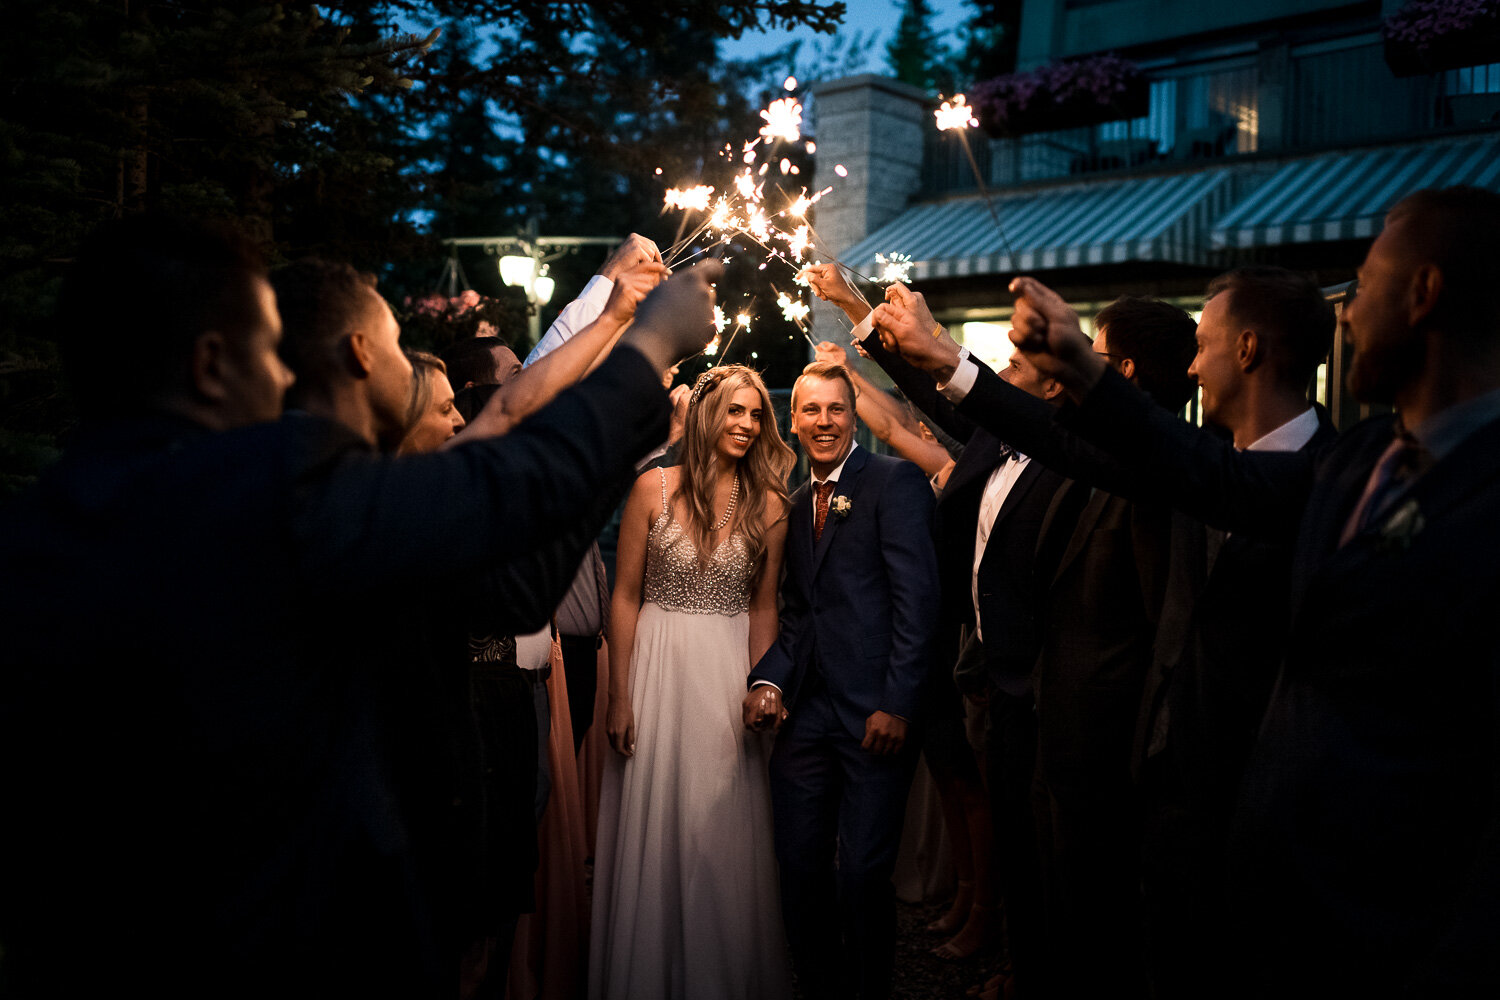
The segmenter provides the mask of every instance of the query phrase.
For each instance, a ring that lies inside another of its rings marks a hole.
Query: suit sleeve
[[[911,365],[899,356],[885,349],[881,344],[878,335],[872,333],[859,343],[869,358],[878,364],[917,408],[957,441],[967,442],[974,431],[974,423],[938,391],[931,376]]]
[[[1315,455],[1308,450],[1296,452],[1236,452],[1231,444],[1168,413],[1111,369],[1080,404],[1063,414],[1064,425],[1129,468],[1138,481],[1155,483],[1152,489],[1191,516],[1225,530],[1283,537],[1294,535],[1312,487]]]
[[[402,459],[384,459],[341,451],[299,467],[289,520],[301,562],[300,577],[308,588],[344,592],[375,587],[418,586],[475,574],[544,549],[597,512],[601,494],[632,475],[634,462],[667,434],[669,406],[656,374],[640,352],[620,347],[594,374],[503,437],[476,441],[445,452]]]
[[[1010,384],[978,360],[971,358],[978,371],[976,382],[958,405],[959,411],[997,438],[1065,477],[1131,500],[1160,499],[1160,490],[1115,456],[1091,443],[1059,423],[1055,406]]]
[[[538,631],[546,625],[572,585],[585,556],[630,489],[630,480],[623,478],[600,492],[591,510],[542,547],[484,571],[473,587],[461,586],[455,596],[467,610],[471,619],[493,630],[522,634]]]
[[[939,585],[937,563],[931,532],[934,500],[930,486],[915,465],[902,461],[892,473],[879,505],[879,543],[891,596],[892,646],[880,706],[883,711],[910,720],[918,714],[922,688],[929,674],[931,648],[939,607]]]

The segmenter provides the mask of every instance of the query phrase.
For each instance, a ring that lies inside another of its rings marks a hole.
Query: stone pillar
[[[933,126],[929,96],[917,88],[869,73],[815,85],[811,90],[815,101],[818,187],[833,187],[815,206],[813,224],[828,253],[837,256],[906,209],[909,199],[920,189],[925,131]],[[816,340],[833,339],[848,326],[839,310],[815,299],[813,306],[812,336]],[[839,178],[833,167],[842,164],[848,176]]]

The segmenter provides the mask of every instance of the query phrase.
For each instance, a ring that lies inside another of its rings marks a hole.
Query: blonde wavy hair
[[[680,477],[675,495],[682,498],[689,514],[685,529],[705,561],[712,556],[711,526],[717,519],[712,509],[714,478],[715,443],[722,434],[731,400],[739,389],[747,387],[757,390],[762,412],[760,433],[737,464],[742,486],[737,512],[738,531],[745,537],[756,577],[765,563],[764,518],[769,496],[779,498],[783,517],[788,506],[787,478],[796,461],[792,449],[781,439],[769,394],[759,374],[744,365],[720,365],[703,374],[695,386],[685,421]]]

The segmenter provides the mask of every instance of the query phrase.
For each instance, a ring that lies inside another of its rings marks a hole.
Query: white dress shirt
[[[613,280],[597,274],[588,281],[578,297],[567,305],[525,359],[523,367],[529,366],[553,350],[561,346],[601,315],[613,289]]]
[[[1317,432],[1319,423],[1315,408],[1309,406],[1303,413],[1266,434],[1246,447],[1246,451],[1285,452],[1294,452],[1303,448]]]

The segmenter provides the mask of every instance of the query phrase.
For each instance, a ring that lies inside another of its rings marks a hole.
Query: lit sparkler
[[[970,107],[965,104],[965,95],[957,93],[951,103],[947,101],[942,102],[939,109],[934,112],[938,129],[942,131],[957,130],[964,130],[979,124]]]
[[[974,175],[978,189],[989,213],[997,228],[1008,255],[1013,263],[1015,256],[994,206],[992,197],[986,188],[982,174],[967,137],[969,128],[979,124],[967,105],[963,94],[955,94],[952,102],[944,101],[934,113],[939,131],[952,131],[957,133]]]
[[[883,268],[876,277],[876,282],[880,284],[891,284],[896,283],[907,284],[913,264],[912,258],[908,255],[898,253],[894,253],[889,256],[877,253],[876,261]]]
[[[759,133],[768,145],[778,138],[791,142],[799,141],[803,106],[792,97],[772,101],[768,108],[759,113],[766,123],[760,128]]]
[[[710,185],[698,185],[687,189],[670,188],[666,191],[664,201],[666,207],[687,210],[707,211],[709,202],[714,190]]]

